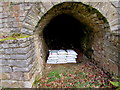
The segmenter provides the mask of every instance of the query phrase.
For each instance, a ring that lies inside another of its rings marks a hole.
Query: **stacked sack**
[[[73,50],[65,50],[67,51],[63,50],[49,50],[49,54],[47,62],[49,64],[57,64],[70,63],[76,63],[77,53]]]

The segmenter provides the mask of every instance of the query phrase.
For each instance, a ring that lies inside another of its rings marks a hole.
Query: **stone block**
[[[13,67],[13,71],[15,72],[18,71],[27,72],[31,69],[33,65],[31,63],[29,66],[24,68],[25,67],[21,68],[17,67]]]
[[[27,39],[25,38],[19,38],[21,39],[17,39],[22,42],[26,42]]]
[[[0,12],[4,11],[3,10],[3,7],[0,7]]]
[[[9,88],[11,87],[11,83],[3,80],[2,80],[1,84],[2,82],[2,87]]]
[[[0,45],[0,49],[3,49],[1,43]]]
[[[3,26],[3,24],[0,24],[0,28],[4,27]]]
[[[2,23],[2,19],[0,17],[0,23]],[[4,30],[2,29],[2,27],[0,31]]]
[[[25,55],[28,57],[33,56],[35,53],[33,49],[32,49]]]
[[[10,17],[9,20],[9,22],[14,22],[15,20],[15,18],[14,17]]]
[[[9,18],[4,18],[3,21],[4,24],[9,22]]]
[[[25,18],[26,17],[23,16],[19,17],[20,22],[23,22]]]
[[[29,50],[29,48],[27,47],[23,48],[19,48],[13,49],[14,54],[15,53],[26,54]]]
[[[5,65],[9,66],[22,67],[26,67],[32,62],[33,58],[31,58],[33,57],[29,58],[26,60],[0,60],[0,65],[4,65],[5,67]]]
[[[117,25],[119,25],[120,24],[119,20],[120,22],[120,18],[116,18],[118,19],[115,19],[112,21],[108,23],[112,26]]]
[[[24,81],[19,82],[21,81],[14,81],[16,82],[12,82],[11,85],[12,88],[24,88]]]
[[[17,40],[6,40],[7,45],[11,44],[16,43],[19,41]]]
[[[118,30],[120,29],[120,25],[116,25],[111,27],[111,31]]]
[[[10,55],[0,55],[0,59],[2,60],[6,59],[10,59]]]
[[[25,72],[24,75],[24,79],[26,80],[30,80],[35,72],[35,71],[39,71],[36,69],[36,65],[35,62],[32,68],[29,72]]]
[[[9,55],[10,57],[10,59],[17,60],[26,60],[27,58],[28,57],[24,54],[22,55],[18,54],[15,54],[17,55]]]
[[[12,54],[13,52],[13,50],[11,49],[4,49],[4,53],[7,54]]]
[[[0,79],[4,80],[8,80],[12,78],[10,78],[10,73],[0,73]]]
[[[0,72],[12,72],[12,68],[8,66],[0,66]]]
[[[0,49],[0,54],[4,53],[4,49]]]
[[[32,35],[33,33],[34,32],[30,29],[25,27],[26,28],[22,28],[21,31],[23,34]]]
[[[11,80],[24,80],[24,76],[23,72],[12,72],[10,75]]]
[[[25,6],[26,11],[27,10],[31,8],[31,6]]]
[[[24,84],[23,86],[24,82],[25,81],[21,81],[9,80],[2,80],[2,86],[6,88],[24,88]]]
[[[22,48],[27,46],[30,45],[30,41],[28,41],[24,43],[20,43],[19,46],[22,47]]]
[[[46,10],[50,10],[48,9],[52,8],[53,4],[50,2],[42,2],[42,3]]]
[[[38,6],[40,6],[40,10],[43,14],[47,11],[46,10],[42,3]]]
[[[112,61],[109,60],[108,62],[109,64],[108,68],[109,68],[111,72],[116,73],[118,76],[118,70],[119,72],[118,65],[117,64],[112,62]]]
[[[3,11],[3,16],[1,17],[6,18],[8,17],[8,13],[4,12]]]
[[[5,60],[26,60],[27,58],[27,56],[23,54],[24,55],[17,54],[15,55],[0,55],[0,59]]]
[[[31,88],[32,87],[32,83],[34,82],[26,81],[24,83],[24,87],[27,88]]]
[[[117,1],[111,2],[116,8],[120,8],[120,4],[119,0]]]
[[[19,44],[17,43],[15,44],[9,44],[9,48],[15,48],[19,47]]]
[[[2,44],[0,45],[4,48],[9,48],[9,44]]]

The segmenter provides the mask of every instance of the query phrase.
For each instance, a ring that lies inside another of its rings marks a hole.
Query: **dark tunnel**
[[[78,48],[82,50],[83,52],[84,50],[84,44],[87,45],[88,45],[90,33],[92,31],[87,29],[90,29],[83,23],[82,23],[78,20],[72,16],[66,14],[62,14],[60,15],[59,15],[55,17],[48,23],[44,29],[43,34],[43,38],[44,38],[47,45],[49,49],[76,49]]]

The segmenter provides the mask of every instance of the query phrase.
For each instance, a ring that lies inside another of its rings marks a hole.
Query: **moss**
[[[14,36],[12,37],[17,36],[21,36],[21,34],[19,33],[14,33],[10,36]]]
[[[12,35],[2,39],[0,39],[0,41],[12,40],[16,40],[22,38],[27,38],[31,36],[29,35],[23,35],[19,33],[16,33],[12,34]]]

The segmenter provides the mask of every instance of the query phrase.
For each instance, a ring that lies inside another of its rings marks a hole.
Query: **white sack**
[[[49,55],[57,55],[58,50],[49,50]]]
[[[60,55],[67,55],[67,52],[64,50],[59,50],[58,53]]]
[[[67,50],[68,55],[78,55],[74,50],[68,49],[70,50]]]

